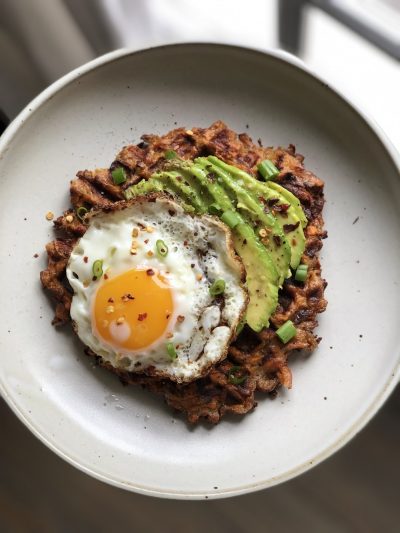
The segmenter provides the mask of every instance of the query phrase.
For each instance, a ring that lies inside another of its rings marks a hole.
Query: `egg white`
[[[168,198],[158,197],[152,201],[142,198],[130,203],[127,207],[108,213],[101,212],[91,218],[86,232],[73,249],[67,268],[67,277],[74,292],[70,314],[81,341],[106,362],[121,370],[132,372],[143,372],[163,376],[179,382],[192,380],[204,374],[210,366],[225,357],[227,348],[247,304],[247,294],[242,284],[243,271],[240,262],[234,254],[230,239],[230,231],[221,223],[208,216],[194,217],[184,212],[180,206]],[[92,307],[97,289],[102,280],[93,281],[92,265],[97,258],[103,260],[103,273],[108,271],[114,276],[132,269],[152,269],[161,273],[166,279],[171,289],[174,309],[164,334],[149,346],[142,350],[130,351],[115,348],[96,335],[92,327]],[[217,305],[209,291],[210,285],[217,279],[224,279],[226,286],[223,296],[223,305]],[[136,240],[138,245],[136,256],[130,253],[132,242],[132,228],[150,227],[152,231],[142,230]],[[168,254],[161,258],[156,252],[156,240],[163,240],[168,247]],[[176,346],[176,359],[171,361],[166,350],[166,344],[169,340]],[[173,332],[173,338],[167,339],[167,331]],[[185,317],[183,322],[176,321],[179,315]],[[155,252],[150,258],[148,251]]]

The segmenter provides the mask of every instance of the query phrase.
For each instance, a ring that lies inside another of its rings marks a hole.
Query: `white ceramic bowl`
[[[278,54],[213,44],[188,44],[155,48],[138,52],[118,51],[100,58],[65,76],[38,96],[7,129],[0,142],[1,247],[0,270],[2,280],[0,393],[28,428],[59,455],[82,470],[108,483],[146,494],[179,498],[208,498],[229,496],[261,489],[294,477],[332,454],[360,430],[382,404],[399,379],[399,272],[400,198],[398,157],[377,127],[345,99],[299,64]],[[115,377],[93,366],[69,330],[57,331],[49,325],[54,310],[40,288],[39,271],[45,266],[44,244],[53,237],[52,226],[44,218],[48,209],[58,213],[68,206],[68,183],[78,169],[107,166],[122,145],[137,141],[143,132],[165,132],[177,125],[205,126],[220,118],[235,130],[244,131],[268,145],[296,144],[298,151],[306,156],[306,166],[326,181],[325,219],[329,235],[323,250],[323,273],[328,281],[328,309],[320,318],[318,333],[324,339],[312,357],[293,360],[294,389],[281,392],[274,402],[262,396],[255,412],[243,418],[225,419],[216,427],[188,427],[181,417],[175,417],[159,398],[133,387],[123,388]]]

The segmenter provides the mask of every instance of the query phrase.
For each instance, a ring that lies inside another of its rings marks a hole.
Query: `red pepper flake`
[[[149,276],[153,276],[155,274],[154,270],[150,268],[151,269],[148,269],[146,270],[146,274]]]
[[[150,239],[145,239],[144,242],[146,244],[148,244],[149,240]]]
[[[186,240],[185,239],[183,243],[185,247],[188,245],[188,241]]]
[[[192,267],[190,268],[194,268],[195,266],[196,265],[192,263],[190,266]]]
[[[147,313],[140,313],[138,316],[138,321],[142,321],[146,319],[147,317]]]
[[[177,318],[177,322],[182,323],[185,319],[186,318],[182,315],[178,315]]]
[[[166,319],[168,320],[170,318],[171,314],[170,313],[166,313]]]
[[[106,280],[108,279],[108,275],[105,273],[103,277],[104,277],[105,281]]]
[[[273,208],[274,211],[285,213],[289,209],[290,205],[291,204],[276,204]]]
[[[85,255],[83,259],[84,263],[88,263],[88,257],[86,256]]]
[[[33,257],[36,258],[40,257],[39,256],[39,254],[35,253]]]
[[[110,303],[114,303],[114,298],[110,297],[110,299],[109,297],[107,301]]]
[[[283,225],[283,229],[285,233],[288,233],[293,231],[296,230],[300,223],[300,221],[298,221],[294,224],[287,224]]]
[[[145,225],[139,222],[138,221],[138,225],[141,229],[145,229],[147,227]]]
[[[274,206],[279,202],[279,198],[271,198],[267,200],[265,200],[264,198],[262,199],[263,203],[266,203],[269,207],[273,207]]]

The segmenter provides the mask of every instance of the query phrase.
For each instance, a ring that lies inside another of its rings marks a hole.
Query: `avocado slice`
[[[190,203],[188,203],[188,199],[168,181],[165,179],[159,179],[151,177],[149,180],[143,180],[136,184],[129,187],[124,193],[125,199],[128,200],[143,195],[154,193],[161,193],[166,192],[177,198],[182,206],[188,213],[195,213],[195,207]]]
[[[233,240],[235,249],[241,258],[247,274],[246,279],[246,283],[250,298],[246,314],[246,322],[254,331],[259,332],[265,327],[269,325],[269,319],[277,307],[278,301],[278,276],[274,271],[274,266],[268,253],[263,245],[256,237],[253,230],[248,224],[243,222],[238,224],[233,231]]]
[[[143,180],[125,190],[124,195],[126,200],[129,200],[138,196],[143,195],[149,194],[155,192],[164,192],[163,185],[155,180]]]
[[[152,175],[151,180],[155,180],[164,187],[170,188],[182,199],[188,204],[193,206],[197,214],[205,214],[208,210],[208,206],[202,197],[198,194],[196,190],[187,180],[185,175],[180,172],[171,170],[158,173]]]
[[[279,273],[279,285],[281,286],[284,280],[288,275],[291,256],[291,248],[287,241],[281,225],[271,213],[266,213],[262,205],[251,191],[240,185],[240,182],[232,177],[231,173],[213,164],[206,158],[196,158],[195,163],[203,167],[206,172],[214,174],[217,178],[217,181],[226,192],[230,191],[234,197],[233,202],[237,211],[241,213],[243,217],[254,229],[258,233],[263,231],[267,232],[261,240],[268,251]]]
[[[269,318],[276,308],[278,299],[279,274],[270,255],[258,238],[252,228],[238,212],[237,214],[239,222],[232,230],[235,249],[242,259],[247,274],[246,281],[250,299],[246,315],[246,321],[253,330],[260,331],[269,324]],[[197,181],[201,186],[207,190],[213,202],[217,203],[223,212],[230,211],[235,211],[235,207],[225,190],[217,183],[209,178],[208,172],[196,164],[184,163],[184,167]]]
[[[308,222],[299,200],[296,196],[287,189],[276,182],[271,180],[267,182],[267,186],[281,194],[294,209],[301,223],[303,228],[307,226]]]
[[[299,201],[296,199],[297,210],[289,201],[290,195],[284,196],[275,188],[270,188],[266,182],[262,182],[253,177],[242,170],[227,164],[214,156],[210,156],[206,158],[212,163],[226,171],[239,181],[240,184],[257,196],[261,196],[266,203],[273,203],[273,206],[279,207],[281,205],[290,206],[282,213],[272,207],[273,212],[275,217],[281,225],[285,233],[288,242],[291,248],[291,256],[290,265],[294,270],[299,264],[305,248],[305,238],[303,230],[302,222],[305,218],[304,212],[301,219],[297,216],[297,211],[299,207]]]

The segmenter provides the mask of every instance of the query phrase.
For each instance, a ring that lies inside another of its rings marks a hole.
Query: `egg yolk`
[[[173,309],[172,293],[167,281],[158,273],[152,269],[143,270],[133,269],[103,281],[96,292],[92,312],[92,326],[94,333],[116,349],[125,349],[131,351],[141,350],[152,344],[165,334]]]

